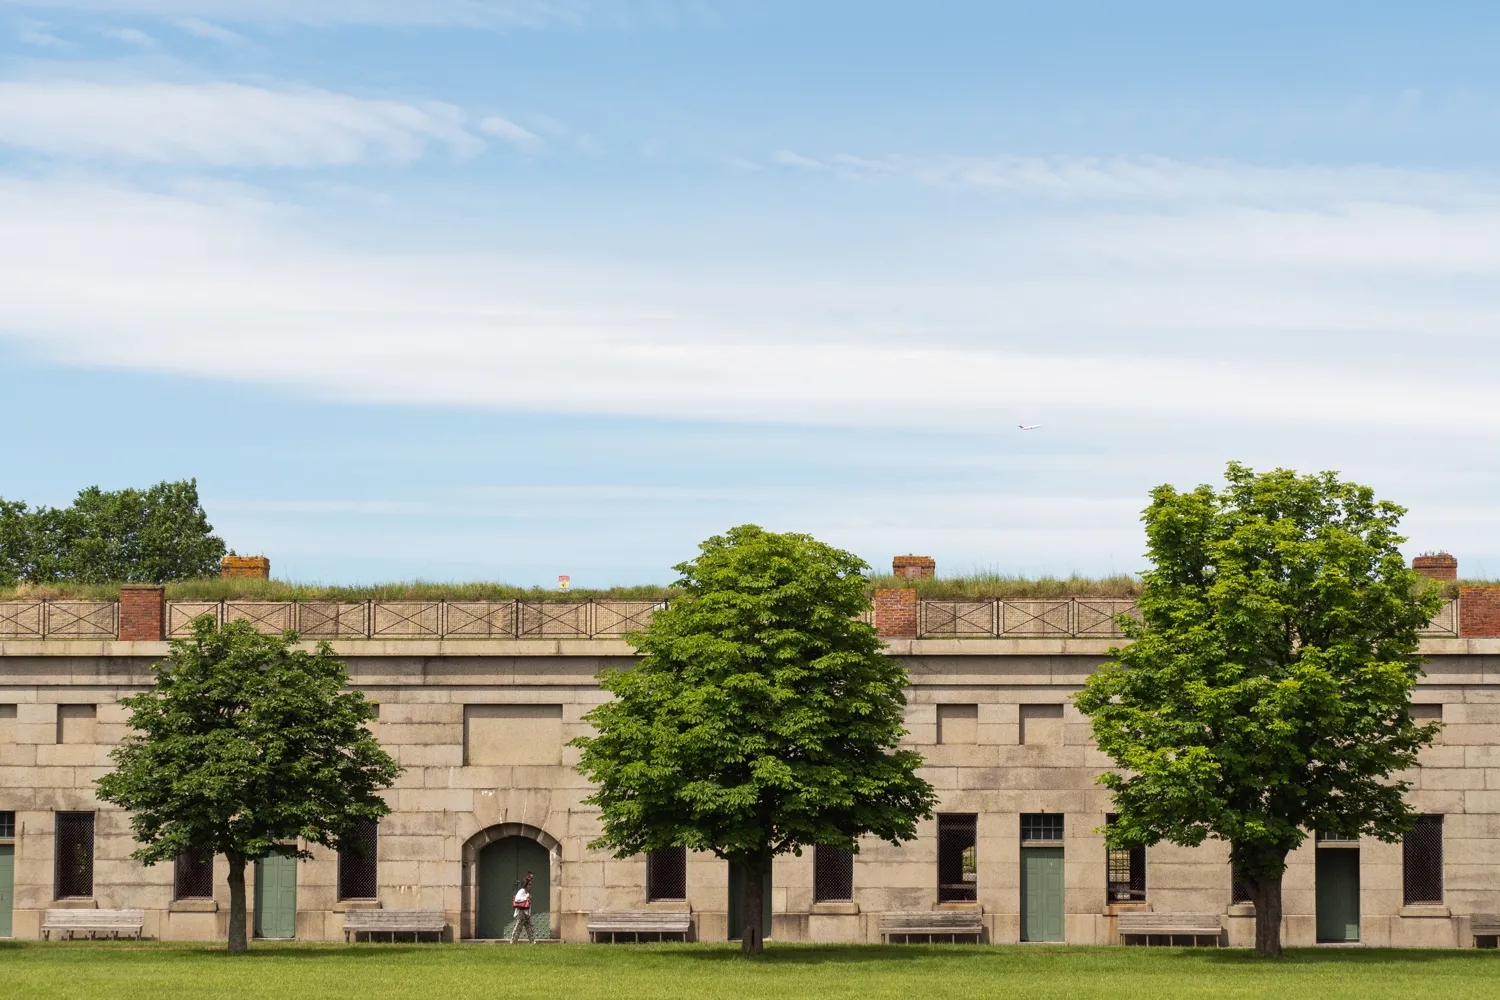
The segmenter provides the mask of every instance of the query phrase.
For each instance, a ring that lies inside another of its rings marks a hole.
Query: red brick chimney
[[[894,576],[904,579],[932,579],[935,574],[935,560],[929,556],[907,555],[893,557],[892,572]]]
[[[249,578],[270,579],[270,567],[269,558],[262,556],[247,556],[227,555],[221,559],[221,578]]]
[[[1458,579],[1458,562],[1455,556],[1444,552],[1421,555],[1414,557],[1411,563],[1412,568],[1428,578],[1439,581],[1454,581]]]
[[[147,584],[127,584],[121,586],[119,608],[119,637],[120,641],[159,642],[165,640],[165,589],[163,585]]]

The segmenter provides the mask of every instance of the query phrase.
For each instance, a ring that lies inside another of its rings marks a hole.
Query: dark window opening
[[[93,812],[59,812],[55,814],[56,832],[55,875],[55,898],[91,897],[93,893],[93,875],[95,816]]]
[[[1416,826],[1406,834],[1403,843],[1403,873],[1404,905],[1437,905],[1443,902],[1444,895],[1443,862],[1443,817],[1439,815],[1424,815],[1419,817]]]
[[[15,837],[15,811],[0,811],[0,839],[11,839]]]
[[[1238,868],[1232,865],[1231,874],[1231,904],[1241,904],[1253,902],[1248,881]]]
[[[1021,841],[1063,841],[1064,819],[1063,814],[1021,814]]]
[[[364,819],[357,821],[345,835],[339,854],[338,894],[340,900],[375,899],[378,895],[378,829],[376,820]]]
[[[650,853],[647,857],[646,889],[648,901],[669,900],[686,900],[686,850],[682,846]]]
[[[973,814],[938,816],[938,898],[940,902],[977,900],[977,816]]]
[[[1125,849],[1107,849],[1107,902],[1140,902],[1146,900],[1146,850],[1144,846]],[[1112,825],[1116,820],[1114,813],[1106,816],[1107,825]]]
[[[189,851],[177,855],[174,866],[174,899],[203,899],[212,898],[214,885],[213,874],[214,857],[211,853],[200,851]]]
[[[820,845],[814,847],[814,902],[833,901],[848,901],[853,899],[853,853],[839,848]]]

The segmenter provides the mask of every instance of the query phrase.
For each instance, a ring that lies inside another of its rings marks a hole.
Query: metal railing
[[[612,638],[645,628],[655,610],[666,605],[662,602],[638,601],[601,601],[558,603],[515,600],[490,602],[396,601],[332,602],[252,602],[228,600],[216,602],[172,602],[167,605],[166,631],[169,639],[190,635],[193,621],[207,614],[219,625],[239,618],[251,622],[258,631],[274,634],[293,630],[308,639],[364,638],[377,639]]]
[[[0,639],[112,639],[118,636],[118,603],[113,601],[40,601],[0,601]]]

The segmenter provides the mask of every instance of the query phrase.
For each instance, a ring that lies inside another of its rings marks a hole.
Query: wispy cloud
[[[153,48],[156,43],[154,38],[142,30],[131,27],[112,27],[103,29],[102,34],[108,38],[141,48]]]
[[[65,48],[70,47],[70,43],[53,32],[50,26],[41,21],[25,18],[18,23],[16,30],[16,38],[24,44],[40,48]]]
[[[263,22],[285,22],[314,25],[363,24],[398,26],[454,26],[498,29],[580,25],[599,18],[618,18],[634,5],[627,0],[624,5],[596,0],[13,0],[14,7],[153,16],[173,19],[198,18],[236,23]]]
[[[434,144],[459,155],[470,155],[483,148],[483,142],[465,127],[463,111],[448,104],[372,100],[310,88],[279,90],[222,82],[198,83],[51,81],[0,81],[0,144],[63,157],[185,165],[305,167],[350,164],[368,160],[404,161],[416,158]]]
[[[522,149],[532,151],[543,145],[543,140],[535,133],[501,116],[489,116],[479,121],[479,129],[486,133],[500,138]]]
[[[240,45],[245,44],[246,40],[242,35],[229,29],[199,17],[186,17],[175,22],[180,29],[195,36],[230,45]]]

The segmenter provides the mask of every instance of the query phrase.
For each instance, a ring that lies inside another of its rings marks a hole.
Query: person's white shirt
[[[521,887],[516,893],[513,899],[513,906],[517,909],[525,909],[529,908],[530,893],[525,887]]]

